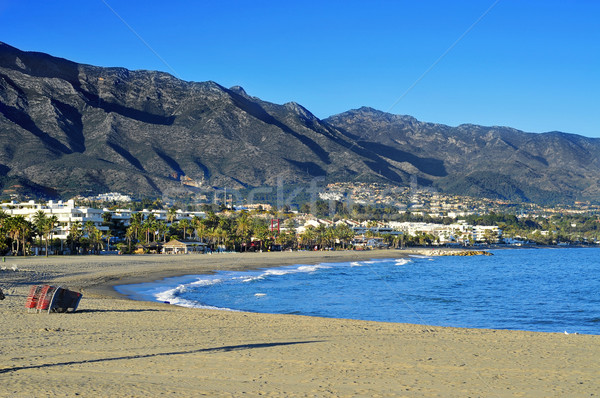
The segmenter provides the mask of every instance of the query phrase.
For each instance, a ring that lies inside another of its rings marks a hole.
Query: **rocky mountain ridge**
[[[239,86],[228,89],[214,82],[185,82],[166,73],[89,66],[39,53],[22,51],[0,42],[0,194],[27,193],[35,196],[58,197],[111,191],[157,197],[174,190],[203,187],[239,188],[267,185],[305,183],[316,177],[331,181],[375,181],[406,185],[414,175],[424,185],[431,184],[446,192],[537,201],[600,198],[599,140],[561,133],[531,134],[508,128],[465,125],[454,127],[421,122],[409,116],[390,115],[370,108],[362,108],[320,120],[304,107],[294,102],[278,105],[250,96]]]

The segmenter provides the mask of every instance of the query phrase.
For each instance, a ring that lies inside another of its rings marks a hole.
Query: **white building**
[[[497,242],[501,236],[501,230],[496,226],[473,226],[468,224],[464,221],[460,221],[449,225],[419,222],[390,222],[389,226],[408,235],[416,236],[423,234],[427,234],[435,236],[439,239],[440,244],[456,243],[463,244],[468,244],[471,242],[485,242],[488,237],[492,237]]]
[[[93,222],[96,227],[102,231],[108,230],[108,227],[102,226],[103,218],[102,219],[103,210],[86,207],[76,207],[73,199],[65,203],[61,201],[49,201],[45,204],[36,203],[33,201],[18,203],[13,201],[8,203],[4,203],[0,204],[0,208],[10,216],[15,216],[20,215],[29,221],[33,221],[34,215],[41,210],[48,216],[56,216],[58,220],[58,224],[54,232],[51,236],[52,239],[57,238],[65,241],[71,230],[74,223],[78,222],[82,225],[89,221]]]
[[[74,200],[70,200],[65,203],[61,201],[49,201],[45,204],[37,203],[33,201],[18,203],[14,201],[0,204],[0,209],[4,211],[10,216],[14,216],[21,215],[29,221],[33,221],[34,215],[41,210],[48,216],[55,215],[58,219],[58,224],[54,232],[51,236],[51,239],[58,238],[65,241],[71,230],[74,223],[79,222],[83,226],[86,222],[91,221],[101,231],[106,231],[110,228],[102,225],[104,213],[110,213],[113,220],[120,222],[126,227],[130,225],[131,215],[137,212],[126,209],[120,209],[114,210],[75,206]],[[190,220],[194,217],[205,218],[206,214],[203,212],[192,212],[177,210],[175,217],[175,221],[179,221],[185,219]],[[150,211],[145,209],[140,212],[144,215],[145,220],[149,215],[153,215],[156,220],[167,221],[167,210],[154,210]]]

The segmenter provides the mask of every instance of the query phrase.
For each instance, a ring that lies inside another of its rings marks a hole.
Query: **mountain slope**
[[[183,183],[199,187],[233,188],[305,182],[323,176],[329,181],[378,181],[406,185],[414,175],[421,185],[434,185],[444,192],[539,202],[568,201],[579,199],[600,200],[600,140],[561,133],[532,134],[505,127],[466,125],[455,127],[421,122],[409,116],[394,115],[367,108],[352,110],[321,121],[296,102],[278,105],[249,96],[241,87],[225,88],[214,82],[185,82],[165,73],[89,66],[39,53],[21,51],[0,42],[0,196],[18,192],[47,197],[111,191],[156,197],[180,190]]]
[[[330,117],[324,121],[342,131],[361,146],[377,151],[391,163],[402,164],[408,168],[412,165],[433,177],[433,183],[443,191],[469,195],[543,202],[564,200],[587,199],[597,200],[600,196],[600,140],[569,134],[554,132],[541,134],[527,133],[507,127],[488,127],[473,125],[463,125],[456,127],[421,122],[409,116],[392,115],[370,108],[361,108]]]
[[[249,96],[239,87],[227,89],[213,82],[194,83],[181,81],[165,73],[87,66],[39,53],[24,52],[0,43],[0,126],[2,133],[0,161],[5,181],[18,179],[52,189],[60,194],[111,190],[157,195],[178,187],[183,176],[199,184],[227,187],[274,185],[279,177],[288,182],[306,181],[316,176],[380,178],[374,169],[389,170],[389,177],[400,182],[403,177],[376,154],[354,146],[346,136],[324,124],[298,104],[275,105]]]

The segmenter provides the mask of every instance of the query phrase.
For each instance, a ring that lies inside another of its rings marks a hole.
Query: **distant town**
[[[79,196],[67,201],[10,200],[0,204],[0,255],[110,254],[153,253],[173,254],[236,251],[323,250],[365,250],[416,246],[439,247],[474,247],[558,245],[596,245],[600,243],[600,206],[585,202],[578,202],[570,206],[543,207],[535,204],[447,195],[426,188],[389,186],[384,184],[352,183],[328,184],[318,191],[314,200],[297,205],[286,203],[237,203],[225,192],[203,196],[204,203],[169,202],[157,199],[134,200],[126,194],[109,193],[88,197]]]

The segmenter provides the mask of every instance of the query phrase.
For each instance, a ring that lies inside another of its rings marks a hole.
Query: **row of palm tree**
[[[0,211],[0,249],[4,251],[10,246],[10,248],[13,253],[17,253],[21,252],[26,253],[26,248],[27,242],[31,235],[34,228],[33,224],[20,215],[10,217],[5,211]]]
[[[354,238],[354,232],[347,224],[340,224],[336,226],[326,226],[321,224],[317,227],[308,227],[299,237],[299,246],[306,248],[335,248],[337,243],[341,245],[342,249],[346,249]]]
[[[46,257],[48,254],[48,248],[51,237],[58,223],[58,218],[54,215],[48,215],[40,210],[33,217],[32,221],[27,220],[23,215],[9,216],[5,211],[0,211],[0,251],[5,251],[10,244],[10,250],[15,254],[21,254],[26,255],[28,251],[28,242],[36,235],[39,239],[45,242],[45,249]]]
[[[332,248],[336,247],[347,248],[354,237],[354,233],[350,227],[344,224],[329,227],[322,225],[315,228],[309,228],[302,234],[298,235],[292,227],[293,223],[288,222],[288,227],[283,232],[273,231],[265,218],[253,217],[245,211],[234,216],[220,216],[214,213],[209,213],[205,219],[197,217],[176,221],[176,211],[168,211],[166,220],[158,220],[152,214],[144,218],[142,213],[131,214],[130,224],[125,233],[129,251],[133,243],[151,244],[155,242],[165,242],[170,238],[192,239],[205,243],[213,250],[222,249],[239,251],[258,250],[263,250],[276,247],[280,249],[293,248]]]
[[[52,214],[48,214],[41,210],[35,213],[30,221],[21,215],[10,216],[5,211],[0,211],[0,252],[10,251],[15,255],[27,255],[31,245],[37,237],[40,243],[45,246],[45,255],[48,256],[50,243],[59,223],[57,216]],[[67,241],[70,245],[71,253],[78,252],[81,246],[90,247],[92,252],[98,253],[105,239],[109,246],[112,235],[110,230],[102,233],[91,220],[82,225],[78,220],[71,225]]]
[[[145,217],[143,213],[132,213],[128,227],[117,228],[111,218],[109,213],[105,213],[103,233],[92,221],[71,223],[67,242],[71,253],[85,252],[98,253],[106,241],[106,248],[110,248],[112,238],[126,239],[127,245],[118,246],[121,250],[131,252],[132,246],[138,243],[149,244],[167,241],[172,238],[191,239],[205,243],[213,250],[223,249],[236,251],[263,250],[276,247],[280,249],[348,248],[354,238],[354,230],[345,224],[327,226],[322,224],[316,227],[309,227],[299,235],[295,232],[293,220],[288,220],[283,232],[273,231],[266,219],[244,212],[233,215],[219,215],[209,212],[206,218],[178,219],[176,209],[170,209],[165,220],[159,220],[152,214]],[[45,254],[48,255],[53,233],[58,225],[58,220],[55,215],[50,215],[40,210],[32,218],[31,222],[21,216],[10,216],[0,211],[0,252],[10,244],[13,253],[26,254],[28,241],[36,235],[45,246]],[[390,243],[396,243],[393,237],[389,237]]]

